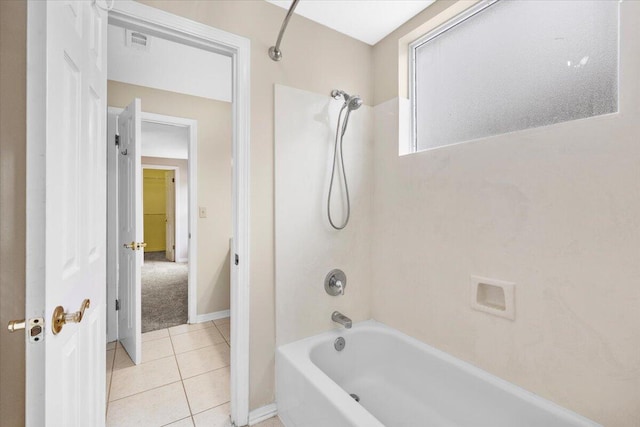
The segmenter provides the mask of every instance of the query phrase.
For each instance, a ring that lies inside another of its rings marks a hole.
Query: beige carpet
[[[187,323],[188,311],[188,264],[166,261],[165,252],[146,252],[142,271],[142,333]]]

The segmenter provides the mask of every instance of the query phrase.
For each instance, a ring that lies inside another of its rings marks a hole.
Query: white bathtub
[[[279,347],[276,356],[278,413],[286,427],[383,427],[459,426],[470,427],[594,427],[598,424],[483,371],[375,321],[356,323],[351,330],[335,330]],[[334,349],[334,340],[341,336],[345,338],[346,346],[340,353]],[[361,400],[358,404],[349,394],[356,393]]]

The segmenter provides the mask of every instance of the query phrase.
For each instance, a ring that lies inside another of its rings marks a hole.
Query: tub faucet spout
[[[349,329],[352,327],[352,323],[351,319],[341,313],[335,310],[332,314],[331,318],[333,321],[338,323],[342,325],[346,328]]]

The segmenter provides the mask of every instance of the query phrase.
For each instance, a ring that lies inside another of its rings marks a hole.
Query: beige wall
[[[9,320],[24,318],[25,242],[25,158],[26,130],[25,126],[26,114],[26,58],[24,50],[26,45],[26,1],[0,1],[0,221],[0,424],[7,427],[22,426],[24,422],[24,333],[9,334],[4,327]]]
[[[620,113],[521,131],[399,157],[398,146],[404,99],[398,97],[397,76],[376,76],[376,99],[387,101],[375,107],[374,220],[372,317],[607,426],[634,427],[640,426],[640,262],[640,195],[639,188],[640,142],[640,2],[622,2]],[[469,275],[481,276],[515,282],[515,322],[470,309]],[[377,64],[396,64],[398,39],[425,21],[413,20],[375,47],[376,72],[385,69]],[[425,18],[445,4],[440,2],[421,16]]]
[[[275,41],[286,11],[261,0],[243,1],[184,1],[146,0],[142,3],[250,38],[252,51],[251,65],[251,302],[250,407],[254,409],[273,402],[275,396],[274,371],[275,325],[273,163],[273,95],[275,82],[320,93],[329,93],[334,87],[362,95],[366,104],[372,105],[373,91],[371,65],[372,53],[371,47],[298,16],[292,18],[282,46],[285,58],[277,64],[268,58],[266,51]],[[11,114],[22,111],[17,120],[11,120],[18,135],[8,141],[15,152],[15,161],[10,164],[18,169],[17,187],[11,183],[8,193],[4,191],[4,163],[1,206],[16,209],[14,217],[2,215],[2,229],[21,230],[24,226],[24,187],[20,188],[24,174],[24,133],[24,129],[26,20],[24,3],[1,0],[2,10],[3,76],[2,109],[9,108]],[[13,251],[3,260],[2,293],[16,293],[17,316],[23,316],[23,302],[17,300],[24,295],[23,276],[5,276],[4,265],[19,266],[24,264],[24,235],[3,235],[3,248]],[[23,384],[23,373],[17,368],[24,357],[16,354],[18,366],[2,364],[3,379],[2,390],[9,388],[17,391]],[[22,393],[17,392],[18,404],[7,403],[13,413],[22,414],[23,410],[20,405]],[[22,67],[5,76],[4,67],[10,69],[18,65]],[[13,56],[17,59],[10,64],[3,59]],[[7,383],[4,375],[13,375],[13,379]],[[23,268],[17,268],[15,274],[23,274]],[[5,48],[13,52],[5,57]],[[1,159],[7,158],[3,150]]]
[[[418,38],[426,32],[425,27],[433,28],[451,18],[461,11],[477,2],[477,0],[438,0],[394,31],[375,45],[373,49],[374,93],[374,101],[371,105],[376,105],[400,95],[406,97],[407,85],[407,72],[406,61],[397,60],[401,56],[405,59],[407,43]]]
[[[251,42],[251,166],[251,263],[250,284],[251,288],[250,387],[250,407],[254,409],[274,402],[275,301],[274,258],[274,155],[274,84],[278,83],[314,92],[327,94],[335,88],[362,95],[365,103],[371,105],[373,93],[371,65],[372,47],[296,15],[291,20],[282,44],[283,60],[274,63],[267,55],[268,47],[274,44],[286,11],[261,0],[247,1],[188,1],[146,0],[142,3],[249,38]]]
[[[229,309],[229,239],[232,235],[231,206],[231,196],[232,120],[230,103],[186,95],[112,81],[108,81],[108,106],[124,108],[136,97],[141,99],[142,111],[198,120],[198,181],[197,185],[198,199],[197,205],[208,209],[208,218],[198,218],[197,301],[197,314],[205,314]]]

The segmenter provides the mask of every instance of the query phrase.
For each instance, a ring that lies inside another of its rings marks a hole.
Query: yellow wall
[[[144,241],[147,243],[146,252],[159,251],[166,251],[166,187],[165,174],[171,171],[155,169],[143,169],[143,202],[144,224]]]

